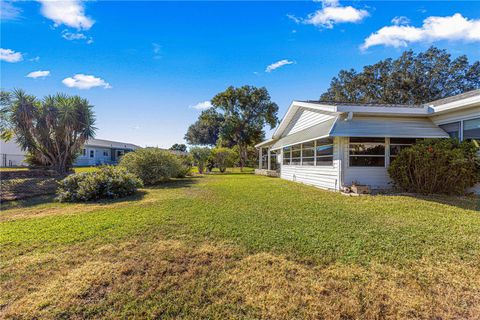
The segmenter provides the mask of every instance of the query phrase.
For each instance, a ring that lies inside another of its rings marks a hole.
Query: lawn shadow
[[[55,195],[53,194],[48,194],[50,195],[46,195],[34,196],[29,198],[17,200],[3,201],[0,203],[1,211],[7,210],[11,209],[26,208],[38,205],[54,202],[55,200]]]
[[[475,195],[461,196],[432,195],[404,194],[406,196],[431,202],[457,207],[463,209],[471,210],[480,211],[480,196]]]
[[[146,186],[145,188],[150,189],[169,189],[188,188],[194,185],[201,181],[199,180],[205,178],[201,176],[190,176],[192,177],[180,178],[179,178],[167,181],[160,184],[150,186]]]

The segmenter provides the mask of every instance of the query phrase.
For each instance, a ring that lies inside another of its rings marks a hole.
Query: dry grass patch
[[[478,319],[480,315],[480,271],[478,266],[461,264],[438,265],[434,267],[427,263],[402,270],[397,269],[378,264],[373,264],[366,266],[337,264],[322,268],[317,266],[301,264],[276,255],[262,253],[246,257],[238,263],[237,267],[230,270],[224,281],[224,285],[230,288],[233,296],[241,297],[246,306],[252,307],[262,319],[397,319],[401,318],[430,319]]]

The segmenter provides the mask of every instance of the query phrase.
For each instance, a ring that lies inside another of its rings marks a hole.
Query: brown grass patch
[[[247,257],[238,263],[237,267],[229,271],[224,280],[224,285],[231,288],[234,296],[257,311],[261,318],[268,319],[394,319],[405,318],[428,319],[478,319],[480,315],[480,271],[478,266],[458,265],[438,265],[434,267],[427,263],[408,269],[400,270],[380,265],[372,265],[365,267],[354,265],[334,265],[324,268],[300,264],[282,257],[266,253],[262,253]]]
[[[283,256],[269,253],[248,254],[236,246],[206,242],[193,243],[177,239],[144,239],[139,238],[115,244],[66,247],[58,252],[27,254],[2,265],[0,293],[0,318],[29,319],[144,318],[204,318],[219,319],[238,318],[287,319],[393,319],[404,318],[427,319],[478,319],[480,315],[480,272],[478,265],[456,264],[434,264],[430,261],[418,261],[415,266],[398,268],[377,264],[363,266],[352,264],[336,264],[324,267],[290,260]]]

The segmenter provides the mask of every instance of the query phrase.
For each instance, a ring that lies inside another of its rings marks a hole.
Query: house
[[[113,164],[117,163],[120,157],[126,153],[141,148],[138,146],[133,144],[122,142],[98,139],[89,139],[85,144],[75,162],[74,166],[92,166],[106,164]],[[24,160],[25,158],[25,152],[21,150],[19,146],[13,141],[8,142],[0,141],[0,167],[6,167],[25,166]]]
[[[413,144],[417,138],[442,138],[453,137],[463,139],[480,139],[480,90],[475,90],[422,105],[399,105],[336,103],[316,101],[293,101],[284,117],[274,132],[272,138],[256,145],[259,151],[259,168],[255,173],[270,175],[276,174],[285,179],[337,191],[354,183],[366,184],[373,189],[384,189],[392,186],[387,170],[388,166],[401,149]],[[480,191],[478,186],[475,191]]]

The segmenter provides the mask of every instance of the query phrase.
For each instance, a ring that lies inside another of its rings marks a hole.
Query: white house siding
[[[92,166],[104,164],[108,164],[112,163],[111,158],[111,149],[105,148],[87,147],[85,148],[86,152],[85,155],[81,154],[76,160],[74,164],[76,166]],[[93,157],[90,157],[90,152],[93,151],[94,155]],[[108,156],[104,156],[103,152],[105,151],[108,153]]]
[[[466,109],[433,116],[429,118],[436,124],[439,125],[458,121],[471,119],[472,118],[476,118],[480,116],[480,106],[476,106],[476,107]]]
[[[340,190],[340,177],[339,173],[340,163],[340,139],[335,139],[333,147],[333,166],[312,166],[290,165],[285,165],[281,164],[280,177],[287,180],[298,182],[326,189],[335,190]],[[280,159],[281,161],[283,158],[283,150]]]
[[[361,184],[370,186],[370,188],[375,189],[383,189],[391,187],[391,180],[388,174],[387,170],[389,163],[389,155],[385,157],[386,167],[350,167],[349,162],[349,138],[344,136],[342,146],[343,144],[343,177],[342,181],[344,186],[351,186],[354,182]],[[386,139],[385,147],[388,154],[389,152],[389,139]]]
[[[312,110],[304,109],[300,109],[295,115],[286,129],[283,136],[289,135],[303,130],[310,127],[327,120],[333,118],[333,116],[320,113]]]

